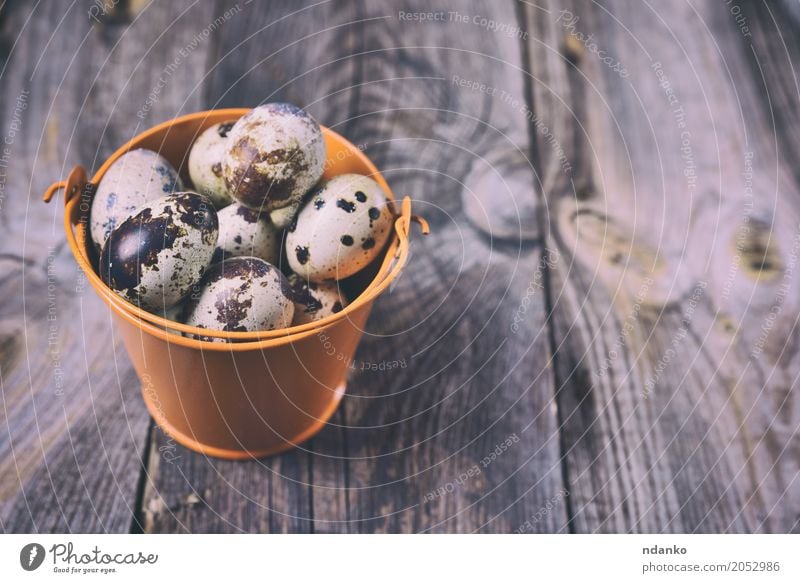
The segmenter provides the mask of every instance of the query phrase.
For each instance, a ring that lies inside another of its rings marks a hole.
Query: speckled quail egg
[[[293,224],[287,229],[286,246],[288,263],[292,271],[311,281],[339,280],[351,276],[369,264],[379,253],[389,237],[393,221],[393,215],[383,191],[379,185],[369,177],[353,174],[344,174],[325,182],[305,203]]]
[[[308,282],[296,274],[291,274],[288,279],[294,293],[295,311],[292,325],[299,325],[318,320],[339,312],[347,305],[347,300],[340,292],[337,284],[333,282],[327,283],[320,283]]]
[[[235,121],[230,121],[216,124],[206,129],[196,140],[191,148],[188,160],[188,169],[190,177],[195,188],[200,194],[207,196],[218,210],[230,204],[233,200],[229,194],[222,172],[222,162],[230,142],[230,133]]]
[[[99,251],[112,231],[130,216],[141,206],[147,202],[173,192],[182,191],[182,186],[177,171],[165,158],[153,151],[144,149],[137,149],[126,153],[115,161],[108,169],[98,186],[92,202],[90,217],[90,227],[92,239]]]
[[[271,330],[290,326],[294,313],[293,294],[286,278],[275,266],[255,257],[234,257],[215,264],[209,269],[198,288],[191,295],[188,301],[184,318],[186,324],[202,328],[235,332]],[[225,341],[209,337],[200,337],[205,340]]]
[[[219,236],[213,262],[229,257],[244,256],[254,256],[273,264],[278,264],[281,241],[279,233],[271,221],[268,213],[255,210],[240,204],[234,203],[218,212],[219,226]]]
[[[102,250],[100,261],[100,275],[107,285],[123,298],[149,311],[161,311],[178,303],[201,278],[212,258],[217,241],[218,231],[217,215],[208,199],[196,193],[182,192],[168,195],[146,203],[112,232]]]
[[[229,192],[234,199],[253,208],[270,211],[288,206],[297,201],[318,181],[323,172],[325,160],[325,145],[319,124],[305,111],[293,105],[284,103],[271,103],[257,107],[246,114],[236,122],[229,136],[229,146],[223,161],[223,175]]]

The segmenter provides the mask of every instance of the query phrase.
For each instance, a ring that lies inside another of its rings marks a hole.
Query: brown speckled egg
[[[208,199],[198,194],[185,192],[168,195],[145,204],[112,232],[102,250],[99,268],[101,277],[106,284],[123,298],[149,311],[160,312],[178,303],[201,278],[211,260],[216,244],[218,233],[217,215]]]
[[[231,121],[216,124],[206,129],[196,140],[191,148],[188,160],[188,169],[190,177],[195,188],[200,194],[207,196],[218,210],[223,208],[232,202],[222,173],[222,162],[230,142],[230,133],[235,122]]]
[[[333,282],[329,283],[320,283],[308,282],[296,274],[291,274],[288,279],[294,293],[295,311],[292,325],[299,325],[318,320],[339,312],[347,305],[347,300],[340,292],[337,284]]]
[[[126,153],[115,161],[109,168],[100,182],[92,202],[90,217],[90,227],[92,239],[99,251],[112,231],[148,201],[162,197],[166,194],[182,190],[181,181],[175,168],[164,158],[154,151],[143,149],[137,149]]]
[[[375,181],[368,177],[354,174],[339,175],[326,182],[305,202],[293,224],[288,227],[286,240],[287,260],[292,271],[311,281],[339,280],[353,275],[369,264],[380,252],[389,237],[393,222],[393,215],[383,191]]]
[[[277,268],[262,260],[254,257],[236,257],[214,264],[208,271],[201,283],[188,299],[184,319],[186,324],[202,328],[235,332],[271,330],[290,326],[294,313],[293,295],[286,278]],[[202,339],[222,342],[225,340],[202,336]]]
[[[325,145],[319,124],[307,113],[296,106],[284,103],[270,103],[255,108],[238,120],[230,133],[228,150],[223,161],[223,175],[231,196],[241,203],[256,209],[270,211],[288,206],[297,201],[318,181],[323,172],[325,160]]]
[[[234,203],[218,212],[219,226],[219,236],[214,257],[214,263],[225,258],[240,256],[250,256],[257,257],[272,264],[278,263],[281,242],[279,232],[272,223],[268,213],[255,210],[240,204]]]

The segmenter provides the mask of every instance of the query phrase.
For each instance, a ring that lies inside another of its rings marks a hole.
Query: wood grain
[[[517,170],[528,148],[525,127],[507,118],[508,110],[478,91],[460,88],[438,71],[449,70],[523,98],[518,42],[482,34],[483,62],[474,59],[475,46],[455,44],[464,25],[449,26],[445,34],[420,24],[398,31],[396,9],[370,4],[370,11],[321,10],[300,14],[278,9],[230,23],[222,34],[220,53],[234,65],[216,67],[206,92],[212,104],[234,105],[233,96],[251,103],[283,98],[305,104],[320,119],[358,143],[383,170],[398,193],[413,193],[419,211],[432,222],[435,235],[415,244],[411,265],[390,294],[379,302],[354,365],[347,399],[329,428],[302,449],[273,460],[243,464],[202,463],[187,473],[174,465],[159,464],[155,489],[146,495],[145,509],[156,508],[146,530],[273,530],[276,517],[291,531],[337,532],[447,530],[487,528],[511,531],[536,514],[561,489],[557,436],[551,408],[552,384],[544,358],[540,290],[527,291],[538,265],[538,251],[513,244],[498,250],[495,241],[463,227],[462,191],[469,191],[456,177],[469,172],[484,196],[488,174],[504,177],[506,196],[532,202],[533,170]],[[522,443],[458,489],[425,501],[425,495],[450,486],[511,435]],[[514,312],[529,292],[527,318],[516,337],[506,339]],[[516,154],[514,176],[490,158],[499,146]],[[282,67],[301,58],[316,65],[309,72],[295,67],[296,77],[288,77]],[[562,506],[535,528],[547,530],[567,519]],[[511,60],[499,74],[485,75],[484,65]],[[211,493],[186,509],[181,500],[198,498],[189,489]],[[464,3],[459,9],[473,15],[477,6]],[[295,503],[306,492],[312,508]],[[522,475],[524,487],[516,487],[515,475]],[[505,14],[514,23],[512,5]],[[407,6],[409,13],[427,8]]]
[[[2,212],[3,232],[3,301],[0,310],[3,349],[0,361],[3,395],[2,423],[7,429],[0,444],[4,475],[0,513],[5,532],[86,531],[127,532],[136,503],[135,494],[141,467],[140,462],[149,420],[138,393],[138,383],[112,330],[109,312],[87,287],[65,245],[61,228],[61,209],[58,203],[46,207],[40,203],[41,192],[50,183],[60,178],[74,162],[90,163],[97,156],[103,158],[117,145],[104,142],[104,124],[112,134],[120,119],[112,115],[110,94],[92,82],[103,67],[111,32],[99,29],[77,6],[65,13],[25,3],[4,6],[4,32],[13,36],[4,43],[10,48],[3,74],[4,138],[9,154]]]
[[[353,529],[362,532],[418,532],[511,531],[522,526],[562,490],[559,454],[541,291],[536,282],[540,253],[538,247],[488,237],[466,226],[464,199],[479,198],[502,207],[514,200],[534,200],[534,169],[520,170],[519,159],[526,160],[528,144],[524,112],[480,89],[480,84],[506,92],[521,103],[524,99],[519,44],[515,38],[477,27],[470,22],[484,8],[476,2],[441,3],[411,2],[402,8],[409,13],[445,12],[445,22],[408,22],[389,4],[369,3],[368,17],[382,18],[365,30],[365,54],[359,57],[362,87],[352,137],[368,144],[367,153],[379,165],[397,192],[412,194],[418,211],[431,220],[432,235],[416,244],[410,265],[395,289],[378,303],[356,359],[370,364],[401,359],[409,366],[386,373],[366,372],[354,375],[345,408],[350,482],[348,497]],[[566,524],[566,509],[562,503],[532,526],[533,530],[550,530]],[[494,10],[494,18],[515,27],[516,15],[511,4]],[[520,439],[485,466],[481,462],[510,436]],[[517,310],[524,313],[515,335],[510,329]],[[464,88],[456,78],[473,83]],[[495,154],[511,152],[505,159]]]
[[[122,2],[94,20],[87,7],[8,2],[0,8],[2,138],[9,150],[0,152],[0,392],[0,529],[14,532],[800,532],[800,408],[792,389],[797,385],[798,255],[800,248],[797,100],[798,21],[786,3],[740,2],[743,19],[712,0],[669,4],[551,0],[523,2],[251,2]],[[375,306],[352,368],[347,397],[327,428],[299,449],[266,460],[238,463],[207,459],[178,446],[148,419],[132,369],[113,331],[108,310],[80,277],[62,237],[60,204],[41,205],[39,194],[77,162],[95,168],[120,144],[151,125],[184,113],[212,107],[249,106],[276,99],[298,103],[365,150],[399,195],[409,194],[433,228],[429,238],[414,237],[409,268]]]
[[[323,524],[346,507],[343,488],[346,478],[343,459],[314,456],[315,444],[330,441],[333,449],[342,448],[340,432],[335,425],[309,444],[274,458],[249,462],[223,462],[204,458],[177,446],[158,428],[153,428],[149,470],[150,479],[143,498],[143,529],[149,532],[313,532],[318,513]],[[215,49],[210,71],[197,70],[193,81],[203,96],[203,108],[253,106],[265,101],[287,101],[301,105],[327,124],[346,133],[341,127],[348,123],[350,96],[348,89],[355,75],[355,67],[345,58],[352,53],[360,18],[354,11],[329,4],[300,6],[295,3],[285,2],[257,8],[249,5],[217,31],[209,42]],[[235,1],[216,9],[220,14],[239,6]],[[341,426],[341,414],[337,413],[332,422]]]
[[[794,366],[778,354],[787,345],[798,314],[795,299],[781,301],[781,323],[772,329],[762,352],[757,351],[758,337],[782,286],[795,298],[796,277],[788,270],[797,223],[789,203],[794,185],[778,184],[771,172],[780,158],[771,137],[774,131],[761,116],[749,114],[760,100],[754,81],[741,75],[749,50],[726,12],[703,2],[665,8],[610,2],[594,6],[545,4],[550,16],[538,19],[528,10],[529,22],[547,34],[544,44],[530,44],[532,73],[540,94],[553,94],[544,112],[572,129],[570,157],[579,159],[571,187],[547,189],[549,246],[567,258],[552,271],[557,378],[573,516],[571,526],[575,531],[710,532],[789,531],[796,527],[796,457],[798,416],[790,397]],[[600,56],[622,63],[628,75],[624,77]],[[758,163],[746,177],[751,151]]]

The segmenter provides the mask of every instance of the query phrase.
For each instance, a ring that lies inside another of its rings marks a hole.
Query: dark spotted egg
[[[323,172],[325,160],[325,145],[319,124],[305,111],[293,105],[284,103],[270,103],[255,108],[238,120],[231,131],[227,153],[223,161],[223,174],[228,190],[232,197],[241,203],[256,209],[270,211],[288,206],[297,201],[318,181]]]
[[[277,268],[262,260],[254,257],[235,257],[215,264],[209,269],[198,288],[192,293],[188,301],[184,318],[186,324],[202,328],[236,332],[273,330],[290,326],[294,313],[293,295],[286,278]],[[225,341],[204,336],[203,340]]]
[[[157,153],[146,149],[137,149],[126,153],[115,161],[109,168],[100,182],[92,202],[90,217],[90,227],[92,239],[99,251],[112,231],[130,216],[141,206],[151,200],[162,197],[166,194],[182,190],[181,181],[175,168],[163,157]]]
[[[295,310],[294,314],[293,325],[300,325],[318,320],[339,312],[348,304],[344,296],[340,293],[338,285],[334,282],[326,283],[320,283],[308,282],[296,274],[291,274],[288,279],[294,294]]]
[[[257,257],[272,264],[278,264],[281,241],[279,231],[272,223],[268,213],[256,210],[237,203],[234,203],[218,212],[219,226],[219,236],[214,257],[215,262],[227,257],[246,256],[252,256]]]
[[[393,215],[383,191],[375,181],[368,177],[354,174],[339,175],[328,181],[305,202],[294,223],[287,229],[286,246],[287,257],[290,268],[305,279],[312,281],[338,280],[351,276],[369,264],[380,252],[389,237],[393,222]]]
[[[171,194],[146,203],[112,232],[102,250],[100,261],[100,275],[107,285],[123,298],[149,311],[160,312],[178,303],[201,278],[212,258],[218,237],[218,222],[216,213],[207,197],[194,193],[183,192]]]
[[[222,162],[230,142],[230,133],[235,122],[231,121],[216,124],[208,128],[196,139],[189,153],[188,164],[189,175],[196,190],[209,198],[218,210],[231,203],[232,199],[228,192],[222,172]]]

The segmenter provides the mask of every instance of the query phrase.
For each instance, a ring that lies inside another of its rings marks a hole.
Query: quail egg
[[[272,264],[278,263],[281,240],[278,231],[272,223],[268,213],[260,211],[235,203],[218,212],[219,224],[219,236],[213,262],[229,257],[244,256],[252,256],[257,257]]]
[[[173,192],[182,191],[182,186],[177,171],[166,159],[154,151],[143,149],[136,149],[124,154],[111,165],[100,182],[93,198],[90,215],[90,227],[92,239],[99,251],[112,231],[130,216],[141,206],[147,202]]]
[[[389,237],[393,221],[393,215],[385,195],[379,184],[369,177],[353,174],[345,174],[333,178],[325,183],[305,202],[294,223],[288,227],[286,241],[287,257],[290,268],[305,279],[312,281],[338,280],[351,276],[369,264],[380,252]]]
[[[252,257],[234,257],[215,264],[211,267],[188,301],[184,317],[185,323],[196,327],[216,330],[241,332],[246,331],[271,330],[290,326],[294,313],[293,294],[286,278],[277,268],[258,258]],[[201,337],[205,340],[220,341],[225,340],[208,337]]]
[[[222,172],[222,162],[230,141],[229,136],[235,121],[230,121],[216,124],[206,129],[196,140],[191,149],[188,160],[188,171],[196,191],[208,197],[217,209],[223,208],[233,201],[228,192]]]
[[[104,245],[100,260],[100,274],[105,283],[120,296],[146,310],[155,312],[162,311],[178,303],[201,278],[213,255],[218,235],[217,215],[208,199],[195,193],[183,192],[168,195],[145,204],[113,231]]]
[[[234,199],[253,208],[270,211],[288,206],[297,201],[318,181],[323,172],[325,160],[325,143],[319,124],[305,111],[293,105],[284,103],[271,103],[257,107],[246,114],[236,122],[229,136],[229,145],[222,165],[224,178],[229,192]]]
[[[320,283],[308,282],[296,274],[291,274],[288,279],[294,294],[295,310],[294,314],[293,325],[299,325],[318,320],[339,312],[347,305],[347,301],[340,292],[337,284],[332,282],[328,283]]]

